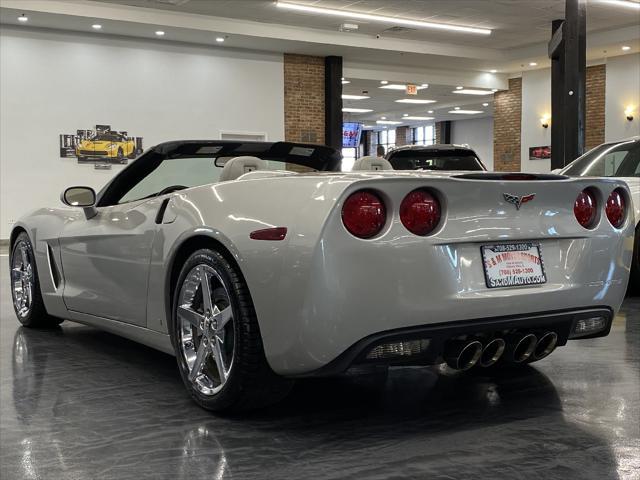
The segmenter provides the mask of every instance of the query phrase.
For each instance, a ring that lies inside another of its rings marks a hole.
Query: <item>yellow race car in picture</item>
[[[92,137],[82,140],[76,147],[76,155],[79,162],[85,161],[106,160],[114,161],[118,163],[127,163],[127,158],[135,158],[136,148],[135,141],[120,134],[115,132],[107,132],[103,133],[98,133]]]

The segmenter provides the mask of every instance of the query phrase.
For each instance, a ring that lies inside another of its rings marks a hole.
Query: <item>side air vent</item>
[[[415,28],[411,28],[400,26],[394,26],[384,30],[383,33],[404,33],[417,30]]]
[[[54,286],[57,291],[60,284],[61,275],[59,271],[55,262],[55,257],[51,246],[47,243],[47,257],[51,279]]]

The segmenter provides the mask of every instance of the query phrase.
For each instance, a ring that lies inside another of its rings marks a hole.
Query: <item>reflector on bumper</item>
[[[603,317],[600,316],[596,317],[592,317],[576,320],[573,330],[568,338],[575,338],[579,337],[593,334],[605,329],[607,326],[607,320]]]
[[[430,343],[430,339],[417,339],[419,340],[414,340],[399,342],[380,344],[370,350],[366,355],[366,359],[371,360],[385,359],[397,357],[403,357],[421,354],[427,350]]]

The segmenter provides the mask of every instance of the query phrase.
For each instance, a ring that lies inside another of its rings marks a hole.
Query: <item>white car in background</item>
[[[634,252],[630,285],[635,292],[640,293],[640,137],[634,137],[626,140],[602,144],[592,149],[562,169],[557,173],[570,176],[599,177],[613,177],[625,181],[630,189],[633,204],[631,209],[634,216],[635,234]]]

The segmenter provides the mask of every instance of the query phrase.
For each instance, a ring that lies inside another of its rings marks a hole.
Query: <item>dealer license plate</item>
[[[539,244],[530,243],[518,243],[516,244],[507,244],[487,245],[481,247],[486,283],[488,288],[509,287],[533,285],[547,283]]]

